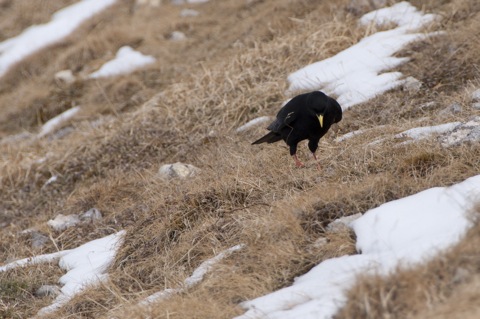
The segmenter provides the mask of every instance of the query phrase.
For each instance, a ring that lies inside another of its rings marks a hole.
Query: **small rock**
[[[199,12],[197,10],[189,9],[183,9],[180,14],[181,17],[195,17],[199,15]]]
[[[472,104],[472,107],[477,110],[480,110],[480,102],[476,102]]]
[[[32,248],[41,248],[45,246],[45,244],[49,242],[49,238],[43,234],[37,231],[32,231],[31,234],[31,244]]]
[[[68,215],[59,214],[52,220],[47,221],[47,225],[57,231],[61,231],[80,223],[80,220],[78,216],[74,214]]]
[[[458,284],[466,281],[471,275],[470,271],[462,267],[458,267],[460,268],[457,268],[454,275],[452,279],[452,281],[454,284]]]
[[[422,84],[420,81],[413,77],[409,76],[404,81],[403,85],[403,89],[409,92],[410,93],[417,93],[420,89],[422,85]]]
[[[341,232],[347,230],[349,230],[350,226],[349,228],[350,223],[357,219],[361,217],[362,216],[361,212],[356,214],[342,217],[328,224],[326,230],[329,232],[336,233]]]
[[[471,98],[473,102],[480,102],[480,89],[478,89],[471,93]]]
[[[328,239],[324,237],[321,237],[316,240],[315,241],[312,246],[315,248],[320,248],[324,246],[328,243]]]
[[[419,109],[423,111],[430,110],[434,109],[436,105],[435,102],[431,101],[429,102],[424,103],[420,105],[419,104]]]
[[[183,32],[179,31],[174,31],[170,34],[170,38],[168,38],[172,41],[182,41],[186,39],[186,35]]]
[[[199,170],[199,169],[194,166],[189,164],[185,164],[178,162],[177,163],[171,164],[166,164],[160,167],[158,173],[160,177],[169,179],[174,178],[184,178],[191,177],[195,175],[196,175]]]
[[[462,123],[457,126],[451,131],[439,137],[442,146],[446,147],[459,145],[463,143],[469,143],[476,142],[480,141],[480,116],[478,116],[465,123]]]
[[[40,297],[52,296],[55,297],[59,295],[61,291],[59,287],[55,285],[42,285],[42,286],[38,288],[35,292],[35,296]]]
[[[80,220],[85,223],[88,222],[94,222],[99,220],[102,219],[102,215],[100,211],[99,210],[95,208],[91,208],[91,209],[84,213],[80,215]]]
[[[73,74],[71,70],[63,70],[56,73],[55,73],[54,77],[56,81],[65,83],[66,84],[71,84],[75,82],[76,81],[76,77]]]
[[[25,230],[24,230],[19,233],[20,235],[24,235],[30,237],[31,244],[32,248],[42,248],[49,240],[49,238],[45,235],[34,228],[30,228]]]
[[[442,115],[453,114],[457,114],[462,112],[463,110],[462,106],[461,105],[457,103],[453,103],[453,104],[449,106],[443,110],[438,113]]]

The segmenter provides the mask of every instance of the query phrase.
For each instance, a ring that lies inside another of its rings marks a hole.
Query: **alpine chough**
[[[298,143],[303,140],[308,139],[308,148],[312,153],[315,160],[317,160],[315,153],[318,147],[319,140],[327,133],[332,124],[339,122],[342,118],[342,108],[336,100],[319,91],[312,92],[299,95],[293,98],[280,109],[275,120],[266,128],[271,131],[261,138],[251,144],[273,143],[283,139],[290,148],[290,154],[294,159],[297,167],[304,167],[303,163],[299,160],[296,154]]]

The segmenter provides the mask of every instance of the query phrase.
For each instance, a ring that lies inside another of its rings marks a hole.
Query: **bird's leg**
[[[296,166],[296,167],[300,168],[305,166],[304,165],[298,158],[296,154],[295,153],[292,157],[294,158]]]
[[[320,172],[321,170],[321,168],[320,163],[319,163],[317,158],[315,152],[312,152],[313,157],[315,160],[317,164],[317,168]]]

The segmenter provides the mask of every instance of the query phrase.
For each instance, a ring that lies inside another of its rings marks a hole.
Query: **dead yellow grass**
[[[347,7],[351,2],[281,1],[215,1],[199,6],[200,17],[180,19],[181,7],[165,4],[158,8],[136,6],[133,1],[122,2],[95,18],[62,43],[35,55],[14,69],[3,81],[7,84],[0,91],[0,136],[26,131],[35,133],[41,124],[74,105],[82,105],[82,114],[67,124],[74,131],[63,138],[48,137],[40,140],[28,137],[15,143],[0,144],[0,225],[0,253],[8,259],[69,248],[126,228],[126,239],[110,269],[110,281],[80,295],[51,318],[110,318],[176,317],[181,318],[226,318],[241,313],[238,303],[289,285],[295,277],[328,258],[355,253],[352,233],[331,234],[324,231],[327,224],[339,217],[357,213],[434,186],[450,185],[478,173],[480,149],[476,144],[444,149],[433,139],[398,147],[390,136],[409,128],[465,119],[478,113],[470,107],[465,88],[478,79],[478,59],[475,44],[464,41],[475,36],[479,10],[474,1],[428,2],[425,7],[446,17],[437,27],[447,29],[447,34],[407,49],[405,53],[415,58],[399,70],[423,81],[425,87],[416,94],[395,90],[347,111],[336,135],[367,127],[371,131],[337,144],[331,131],[320,143],[319,161],[324,169],[319,173],[310,159],[306,169],[295,169],[284,144],[253,147],[249,143],[265,131],[262,126],[237,135],[234,128],[260,115],[273,115],[285,99],[286,75],[304,65],[331,56],[374,31],[357,28],[355,17]],[[114,55],[121,45],[130,45],[159,59],[155,65],[127,76],[97,81],[82,79]],[[137,301],[158,290],[178,287],[198,265],[221,251],[241,243],[247,246],[224,260],[199,285],[147,309],[136,308]],[[44,223],[57,214],[82,213],[95,206],[105,217],[99,222],[54,233]],[[155,174],[162,163],[187,162],[202,169],[193,179],[164,181]],[[33,226],[50,235],[52,241],[38,251],[32,251],[28,238],[19,236],[19,232]],[[80,78],[70,86],[53,81],[54,72],[69,68]],[[462,113],[439,116],[438,112],[456,101],[464,107]],[[171,43],[167,37],[174,29],[184,31],[189,39],[183,43]],[[35,313],[26,300],[14,308],[15,313]],[[442,60],[451,45],[458,48],[453,59]],[[352,301],[368,288],[354,288]],[[310,156],[302,143],[299,156],[306,159]],[[55,184],[43,185],[53,174],[59,177]],[[387,138],[382,145],[367,145],[378,138]],[[326,246],[315,246],[316,239],[327,238]],[[372,294],[372,304],[379,303],[378,295]],[[418,107],[433,100],[432,108]],[[472,289],[465,287],[462,291],[473,296]],[[375,278],[380,287],[389,284]],[[433,278],[424,285],[437,285]]]

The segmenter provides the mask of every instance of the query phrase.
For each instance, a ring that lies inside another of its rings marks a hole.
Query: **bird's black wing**
[[[267,129],[274,132],[278,132],[282,129],[286,127],[290,126],[297,117],[299,111],[295,104],[291,102],[296,98],[294,98],[281,108],[277,115],[275,120],[267,127]]]

